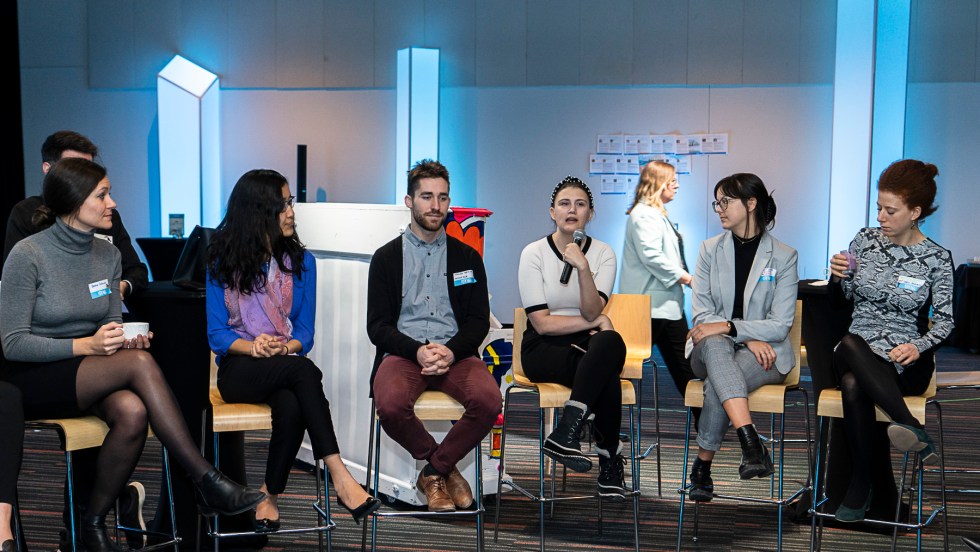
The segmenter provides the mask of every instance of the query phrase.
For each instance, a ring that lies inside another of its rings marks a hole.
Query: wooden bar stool
[[[913,470],[916,481],[907,491],[916,495],[916,523],[899,521],[901,506],[906,489],[906,479],[910,454],[905,452],[896,508],[896,516],[894,520],[863,519],[862,523],[884,526],[893,528],[892,551],[896,548],[898,529],[915,531],[917,539],[916,550],[921,550],[922,542],[922,530],[931,524],[941,513],[943,517],[944,549],[948,549],[948,526],[946,514],[946,497],[944,467],[943,434],[940,426],[939,442],[941,506],[933,509],[927,518],[923,520],[923,465],[917,452],[913,464]],[[820,549],[824,519],[834,518],[834,513],[820,511],[821,506],[827,501],[825,483],[820,480],[820,457],[818,448],[816,479],[814,483],[813,506],[810,511],[812,517],[811,526],[810,551]],[[820,429],[827,418],[844,419],[841,391],[837,389],[823,390],[818,400],[817,411]],[[930,385],[922,395],[904,397],[905,402],[912,414],[922,424],[926,422],[925,406],[936,393],[937,375],[934,371]],[[876,420],[882,422],[892,421],[886,413],[876,406]]]
[[[272,411],[270,406],[266,404],[238,403],[225,403],[217,387],[217,372],[216,355],[211,352],[209,396],[211,406],[214,455],[214,467],[220,470],[219,433],[241,431],[272,430]],[[277,531],[261,534],[270,536],[296,533],[317,532],[319,551],[323,551],[323,534],[327,534],[327,550],[331,550],[330,532],[336,525],[330,517],[328,474],[321,460],[317,459],[314,468],[316,472],[316,501],[312,503],[316,518],[316,525],[289,529],[283,528]],[[219,525],[219,515],[203,516],[208,522],[208,536],[213,538],[215,552],[219,551],[219,539],[256,535],[256,531],[232,532],[221,533]],[[202,429],[201,446],[203,455],[206,440],[205,431],[208,413],[206,408],[202,413]]]
[[[484,548],[483,514],[484,514],[482,472],[482,439],[474,448],[476,476],[474,494],[475,505],[473,510],[460,510],[443,512],[417,511],[377,511],[372,513],[371,550],[375,551],[377,538],[377,523],[379,517],[390,517],[394,518],[407,516],[423,518],[430,517],[436,518],[447,517],[475,517],[476,525],[477,551],[482,552]],[[465,408],[460,403],[441,391],[428,390],[423,392],[416,402],[414,408],[415,415],[422,421],[458,421],[465,414]],[[373,496],[377,498],[380,480],[380,471],[379,467],[382,429],[378,418],[376,404],[372,400],[372,410],[374,414],[374,422],[368,452],[368,464],[366,472],[366,481],[372,482]]]
[[[102,446],[109,429],[103,420],[95,416],[84,416],[75,418],[43,419],[25,421],[25,431],[44,430],[54,430],[58,435],[65,455],[67,478],[70,519],[70,536],[72,544],[72,552],[75,552],[77,533],[74,514],[75,510],[72,456],[73,451]],[[176,529],[169,457],[166,447],[162,447],[163,461],[166,484],[166,491],[169,503],[171,533],[159,533],[138,528],[122,527],[116,518],[116,530],[134,531],[147,535],[161,536],[169,540],[139,549],[145,551],[156,550],[171,547],[177,552],[181,538],[177,536]]]
[[[789,372],[782,383],[763,386],[748,394],[749,410],[754,413],[764,413],[779,417],[779,438],[771,441],[779,444],[778,469],[776,473],[778,492],[773,494],[773,484],[770,482],[770,494],[769,498],[714,493],[714,498],[720,499],[764,504],[774,506],[777,510],[777,550],[781,550],[782,540],[783,511],[785,506],[812,489],[810,485],[813,480],[810,419],[808,394],[805,388],[799,384],[801,365],[800,353],[801,347],[802,301],[797,300],[794,323],[790,331],[790,338],[796,359],[794,368]],[[784,490],[785,430],[785,415],[788,392],[798,392],[802,395],[806,435],[803,441],[806,448],[808,472],[808,480],[791,495],[786,498]],[[681,474],[680,498],[676,550],[681,550],[683,530],[685,500],[692,485],[687,482],[692,416],[691,409],[703,407],[703,380],[693,380],[688,383],[685,394],[685,404],[688,408],[684,450],[683,470]],[[699,503],[695,502],[695,524],[693,542],[697,542]]]
[[[511,488],[527,498],[539,504],[540,550],[545,551],[545,505],[564,501],[597,499],[599,532],[602,527],[602,501],[597,493],[557,497],[555,493],[555,462],[551,463],[551,476],[550,493],[545,492],[545,457],[543,451],[545,436],[545,410],[552,409],[552,419],[557,420],[558,410],[563,408],[571,393],[571,389],[563,385],[554,383],[536,383],[527,378],[523,370],[520,351],[524,331],[527,324],[527,318],[523,308],[516,308],[514,314],[514,353],[512,362],[514,385],[506,389],[504,405],[504,425],[501,432],[500,457],[494,537],[496,542],[498,534],[502,484],[506,484]],[[537,494],[525,489],[511,479],[504,480],[508,412],[512,393],[529,393],[537,396],[539,410],[538,423],[539,459],[538,490]],[[639,481],[637,455],[638,438],[634,417],[634,407],[637,403],[633,384],[627,380],[621,380],[622,392],[622,404],[629,409],[630,454],[631,462],[631,497],[633,501],[633,522],[635,549],[639,550],[638,520],[639,516]],[[643,314],[649,331],[649,306]]]
[[[937,396],[927,401],[927,405],[933,406],[936,410],[940,441],[944,437],[942,410],[942,405],[946,400],[937,398],[940,391],[947,390],[967,389],[980,390],[980,371],[961,371],[955,372],[947,371],[941,372],[937,370],[936,377]],[[951,474],[966,474],[973,475],[980,474],[980,469],[958,468],[946,468],[943,476]],[[947,493],[980,494],[980,489],[960,488],[945,489]],[[925,471],[934,473],[939,470],[932,468]]]

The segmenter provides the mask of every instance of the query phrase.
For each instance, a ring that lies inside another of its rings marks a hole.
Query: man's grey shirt
[[[446,273],[447,269],[447,240],[445,232],[441,232],[438,238],[432,243],[427,243],[414,234],[409,226],[402,236],[403,261],[402,298],[397,330],[421,342],[431,342],[444,344],[457,333],[458,327],[450,302]]]

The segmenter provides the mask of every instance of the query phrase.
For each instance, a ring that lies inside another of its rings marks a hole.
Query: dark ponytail
[[[37,207],[32,215],[31,222],[34,227],[44,229],[54,224],[55,216],[52,210],[44,204]]]
[[[61,159],[52,165],[44,179],[42,193],[43,205],[36,210],[32,217],[32,223],[42,228],[52,225],[56,217],[72,215],[76,214],[90,194],[107,175],[105,168],[95,162],[82,158],[71,157]]]

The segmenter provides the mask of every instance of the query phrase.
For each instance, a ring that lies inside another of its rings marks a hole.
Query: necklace
[[[761,232],[750,238],[745,239],[741,238],[733,232],[732,234],[736,241],[740,245],[744,245],[749,243],[757,239],[761,236]]]

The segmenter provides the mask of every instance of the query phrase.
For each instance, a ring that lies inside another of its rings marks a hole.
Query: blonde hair
[[[633,203],[625,214],[630,214],[637,204],[641,203],[657,208],[665,217],[667,212],[661,199],[661,193],[675,175],[675,169],[671,164],[661,161],[651,161],[645,165],[640,177],[640,181],[637,186]]]

